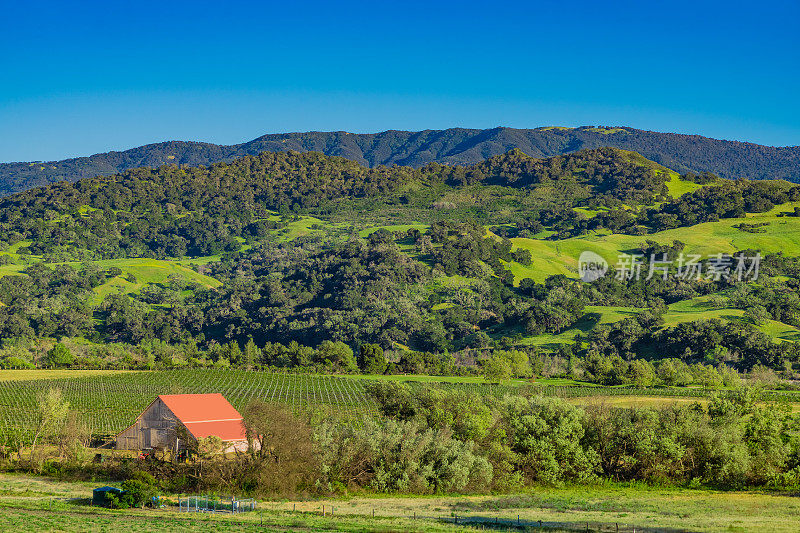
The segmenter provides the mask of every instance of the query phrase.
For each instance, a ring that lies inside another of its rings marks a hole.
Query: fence
[[[256,509],[256,501],[252,499],[238,499],[234,497],[227,499],[223,499],[211,496],[192,496],[184,498],[179,498],[179,508],[180,512],[201,512],[224,513],[237,513],[253,511]]]

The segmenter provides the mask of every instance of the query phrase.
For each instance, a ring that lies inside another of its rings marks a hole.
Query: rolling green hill
[[[493,351],[514,347],[529,351],[531,357],[584,357],[589,376],[591,357],[652,358],[654,345],[663,343],[665,356],[748,369],[760,365],[791,373],[799,332],[800,187],[784,181],[728,181],[709,174],[681,174],[626,149],[598,148],[545,158],[532,157],[516,149],[468,166],[365,167],[347,159],[313,152],[267,152],[205,167],[134,169],[117,175],[56,184],[0,199],[0,361],[45,363],[48,354],[29,347],[35,339],[88,338],[94,348],[80,348],[79,361],[100,368],[111,366],[120,349],[129,351],[127,366],[260,364],[280,367],[313,366],[352,371],[364,346],[385,348],[397,372],[476,372]],[[730,278],[616,280],[613,269],[621,254],[663,255],[700,254],[704,270],[715,255],[743,253],[763,255],[760,279],[743,285]],[[613,267],[608,275],[590,284],[578,281],[578,258],[583,251],[596,252]],[[609,137],[629,133],[597,129],[589,133]]]
[[[648,234],[646,238],[663,244],[669,244],[676,240],[686,243],[686,254],[700,254],[704,256],[750,249],[759,250],[763,253],[782,253],[792,256],[800,256],[800,218],[778,217],[779,213],[791,211],[799,204],[793,202],[778,206],[766,213],[750,214],[746,217],[699,224],[688,228],[680,228]],[[600,231],[593,235],[556,241],[521,238],[511,239],[515,246],[530,251],[533,257],[531,266],[513,265],[512,269],[517,280],[528,277],[542,282],[548,275],[563,274],[576,279],[578,258],[583,250],[589,250],[599,254],[612,265],[616,264],[619,255],[636,249],[644,238],[637,236],[614,234]],[[763,229],[763,233],[749,233],[733,227],[742,223],[769,223]]]

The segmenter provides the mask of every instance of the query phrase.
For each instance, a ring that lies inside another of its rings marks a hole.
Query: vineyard
[[[116,434],[131,424],[136,418],[159,394],[222,393],[237,409],[241,409],[252,399],[289,404],[294,410],[328,406],[338,412],[367,413],[374,412],[375,406],[365,393],[365,382],[335,376],[279,373],[238,370],[193,369],[153,372],[141,372],[85,377],[12,381],[0,381],[0,436],[29,432],[35,427],[37,414],[37,395],[51,388],[59,388],[72,409],[80,413],[93,435],[107,436]]]
[[[377,412],[377,405],[365,390],[369,380],[337,376],[228,369],[182,369],[178,370],[15,380],[0,380],[0,438],[13,434],[30,433],[37,424],[37,397],[51,387],[60,389],[72,410],[78,411],[94,436],[112,436],[129,426],[144,409],[160,394],[204,393],[220,392],[240,411],[252,399],[288,404],[295,412],[310,408],[323,408],[341,415],[369,415]],[[501,397],[506,394],[536,394],[566,398],[622,396],[668,398],[705,398],[710,391],[698,388],[652,387],[609,387],[589,385],[551,385],[534,383],[520,386],[446,382],[428,383],[409,381],[410,385],[416,387],[429,386],[458,389],[489,396]],[[763,391],[760,397],[764,401],[800,402],[800,392]]]

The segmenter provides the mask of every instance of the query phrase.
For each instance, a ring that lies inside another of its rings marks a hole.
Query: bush
[[[382,374],[386,371],[387,363],[383,350],[379,345],[373,344],[365,344],[361,346],[358,363],[361,369],[363,374]]]
[[[75,359],[73,355],[67,347],[62,343],[57,343],[52,349],[47,352],[46,360],[48,365],[55,367],[67,367],[73,364]]]
[[[428,428],[418,422],[405,422],[390,420],[382,422],[366,419],[362,425],[343,425],[325,422],[316,432],[315,440],[322,449],[322,471],[328,486],[347,486],[356,484],[383,492],[409,491],[424,493],[460,492],[487,486],[492,481],[492,467],[488,460],[473,452],[474,444],[453,439],[449,429],[439,430]]]
[[[135,472],[134,477],[123,482],[121,486],[124,492],[117,497],[116,507],[124,508],[143,507],[151,502],[152,498],[158,495],[158,490],[155,478],[149,472]]]
[[[508,434],[503,444],[511,454],[515,469],[521,472],[530,481],[554,485],[559,485],[568,482],[588,482],[594,480],[600,465],[600,458],[594,448],[583,446],[586,423],[586,412],[561,400],[552,398],[509,396],[504,399],[501,408],[502,420]]]
[[[485,380],[490,382],[497,383],[512,377],[512,369],[509,360],[496,352],[487,359],[483,361],[483,375]]]
[[[31,369],[35,368],[35,365],[26,359],[18,356],[9,356],[0,360],[0,368],[11,369]]]

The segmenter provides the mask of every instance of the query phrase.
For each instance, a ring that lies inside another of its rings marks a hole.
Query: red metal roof
[[[194,394],[162,395],[158,396],[170,410],[190,432],[194,437],[198,439],[214,435],[225,441],[242,440],[246,438],[241,414],[219,393],[211,394]]]
[[[236,441],[246,439],[245,430],[242,421],[240,421],[193,422],[184,424],[192,435],[197,439],[201,439],[210,436],[217,436],[224,441]]]

